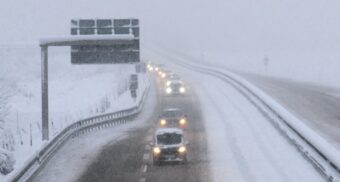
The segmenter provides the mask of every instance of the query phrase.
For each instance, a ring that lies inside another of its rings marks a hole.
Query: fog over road
[[[271,78],[249,74],[243,74],[244,77],[268,94],[297,116],[309,127],[316,131],[316,132],[339,150],[340,150],[340,90],[332,88],[319,86],[305,83],[301,83],[277,78]]]

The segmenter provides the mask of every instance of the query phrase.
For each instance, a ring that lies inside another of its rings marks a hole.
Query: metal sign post
[[[41,68],[42,68],[41,72],[41,76],[42,96],[42,140],[49,140],[49,127],[48,116],[49,118],[48,111],[48,47],[46,46],[41,46],[41,59],[42,63]]]
[[[71,36],[49,38],[49,39],[40,39],[41,55],[41,79],[42,101],[42,140],[49,140],[49,118],[48,95],[48,47],[53,46],[71,46],[71,57],[76,60],[72,62],[79,64],[127,64],[140,62],[139,45],[139,23],[138,19],[109,19],[105,20],[97,19],[89,20],[89,21],[94,23],[95,27],[82,27],[82,22],[88,22],[88,20],[74,20],[72,21],[76,26],[71,28]]]
[[[132,98],[136,99],[137,97],[138,81],[138,75],[136,74],[131,74],[130,77],[130,82],[129,80],[130,85],[129,87]]]

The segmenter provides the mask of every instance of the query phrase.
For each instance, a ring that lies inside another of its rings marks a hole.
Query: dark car
[[[184,95],[186,93],[186,89],[183,82],[181,81],[173,81],[171,82],[166,86],[165,91],[166,95],[170,96],[173,95]]]
[[[173,127],[186,128],[187,122],[187,115],[182,112],[183,111],[177,108],[169,108],[163,110],[159,118],[159,125],[162,127]]]

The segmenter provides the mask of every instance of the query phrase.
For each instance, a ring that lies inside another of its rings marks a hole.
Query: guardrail
[[[286,113],[282,113],[278,108],[274,108],[266,98],[256,92],[254,87],[252,87],[248,84],[244,83],[246,81],[228,71],[226,72],[211,68],[199,66],[182,62],[176,62],[186,68],[213,76],[217,77],[230,84],[249,100],[278,130],[291,142],[292,142],[305,158],[310,161],[315,168],[325,177],[327,181],[336,181],[340,180],[340,167],[339,161],[337,157],[327,152],[327,149],[320,147],[320,143],[311,140],[305,136],[306,134],[300,131],[290,123],[297,121],[291,116]]]
[[[159,49],[153,49],[163,56],[169,57],[179,65],[191,70],[211,75],[217,77],[230,84],[249,100],[274,126],[284,136],[289,140],[314,167],[325,177],[327,181],[340,181],[340,158],[336,149],[325,142],[316,139],[311,136],[314,134],[310,129],[305,127],[307,131],[305,132],[295,124],[301,122],[297,118],[287,111],[281,106],[271,99],[272,98],[266,97],[265,93],[253,86],[242,78],[229,71],[220,69],[202,64],[199,60],[180,54],[182,57],[175,56]],[[195,64],[190,64],[187,60],[194,60]]]
[[[114,126],[125,123],[132,120],[136,116],[140,113],[142,109],[150,87],[148,86],[144,91],[142,96],[138,104],[134,107],[119,111],[115,112],[92,117],[81,120],[74,123],[64,129],[56,136],[50,141],[39,151],[29,159],[26,165],[19,169],[14,171],[10,176],[6,179],[10,181],[27,181],[38,172],[41,168],[65,142],[71,137],[75,137],[85,133],[88,133],[92,131],[105,128]]]

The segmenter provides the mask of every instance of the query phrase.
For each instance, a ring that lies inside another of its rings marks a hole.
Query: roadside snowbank
[[[50,57],[49,62],[49,101],[50,123],[50,136],[53,137],[64,128],[77,120],[98,114],[102,114],[130,107],[136,103],[131,97],[128,88],[128,83],[129,75],[135,71],[134,65],[71,65],[69,59],[70,54],[68,49],[57,48],[49,50]],[[41,105],[40,56],[39,47],[25,47],[5,48],[0,49],[0,65],[1,63],[0,71],[1,75],[7,82],[6,88],[11,91],[8,103],[9,112],[4,123],[6,129],[12,132],[14,138],[13,155],[16,161],[14,168],[22,166],[29,157],[42,147],[43,143],[41,140]],[[144,75],[140,75],[139,79],[140,83],[139,96],[146,87],[147,79]],[[4,176],[0,175],[0,180]]]

